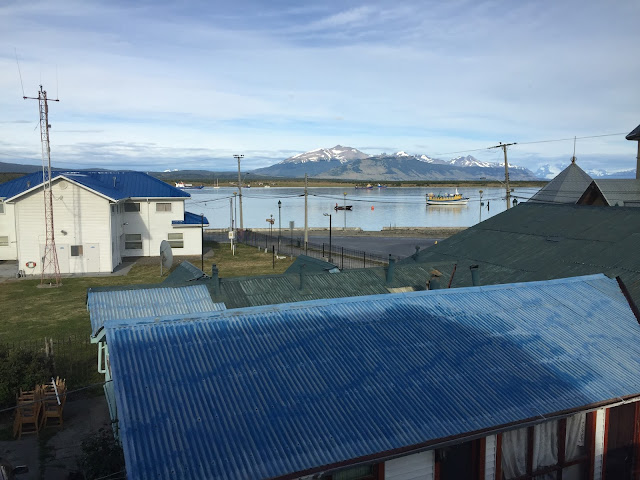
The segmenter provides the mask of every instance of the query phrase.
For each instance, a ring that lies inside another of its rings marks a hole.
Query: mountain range
[[[455,180],[500,179],[504,178],[504,164],[498,163],[483,162],[470,155],[444,160],[423,155],[414,155],[401,151],[391,154],[384,153],[380,155],[371,156],[354,148],[337,145],[330,149],[323,148],[292,156],[274,165],[254,170],[255,175],[300,178],[306,174],[311,177],[351,180],[403,181],[412,180]],[[535,173],[523,167],[510,165],[510,178],[514,180],[534,180],[538,178]]]

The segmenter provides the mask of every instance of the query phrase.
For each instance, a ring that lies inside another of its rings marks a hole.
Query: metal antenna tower
[[[53,204],[53,197],[51,185],[51,167],[49,133],[50,125],[48,121],[48,104],[47,93],[40,84],[40,89],[38,93],[38,97],[29,97],[23,96],[23,99],[32,99],[39,100],[40,129],[42,156],[43,185],[46,238],[44,253],[42,260],[41,286],[47,285],[56,287],[61,285],[60,273],[55,240]],[[60,101],[57,99],[51,101]]]

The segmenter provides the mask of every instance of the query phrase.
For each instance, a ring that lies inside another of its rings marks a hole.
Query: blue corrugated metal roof
[[[205,285],[194,285],[184,287],[110,291],[98,291],[88,290],[87,307],[89,311],[93,335],[95,336],[108,320],[134,319],[179,314],[205,313],[225,309],[225,304],[213,302]]]
[[[120,200],[130,198],[154,198],[191,197],[188,193],[183,191],[142,172],[127,171],[54,171],[52,179],[61,176],[73,181],[115,200]],[[41,184],[42,180],[42,172],[37,172],[0,184],[0,196],[9,199]]]
[[[640,327],[615,280],[598,275],[552,281],[371,296],[222,311],[213,314],[173,317],[177,320],[151,323],[108,322],[106,328],[128,479],[180,478],[237,479],[274,477],[304,471],[321,471],[337,463],[412,447],[431,441],[544,416],[640,392]]]
[[[208,226],[209,223],[207,217],[201,217],[201,215],[190,212],[185,211],[184,220],[173,220],[171,224],[178,225],[176,224],[193,225],[203,225]]]

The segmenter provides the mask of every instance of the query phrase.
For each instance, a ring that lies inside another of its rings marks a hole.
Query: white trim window
[[[156,203],[156,212],[171,212],[172,210],[171,206],[172,207],[171,203]]]
[[[125,234],[125,250],[142,250],[142,234]]]
[[[184,248],[184,246],[183,233],[168,233],[168,242],[172,248]]]
[[[0,247],[5,246],[9,246],[9,237],[7,236],[0,236]]]
[[[0,215],[5,213],[5,209],[4,202],[0,200]]]

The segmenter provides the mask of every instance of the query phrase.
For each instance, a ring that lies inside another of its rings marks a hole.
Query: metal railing
[[[303,237],[292,235],[282,235],[278,242],[278,234],[272,235],[248,230],[238,231],[237,242],[256,247],[263,248],[268,251],[273,251],[282,256],[294,256],[305,255],[332,263],[340,269],[350,269],[383,266],[388,264],[389,257],[382,254],[373,253],[360,250],[343,247],[332,242],[331,249],[328,243],[320,243],[308,242],[305,246]]]

